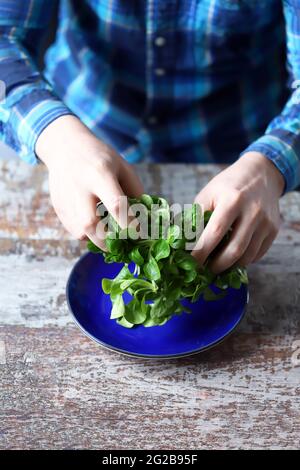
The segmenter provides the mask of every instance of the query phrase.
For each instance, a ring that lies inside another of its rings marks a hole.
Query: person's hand
[[[195,248],[193,254],[199,262],[202,265],[217,246],[231,226],[232,229],[228,243],[218,252],[213,257],[209,267],[216,273],[221,272],[234,265],[245,266],[260,259],[269,248],[278,232],[280,223],[279,200],[284,188],[284,178],[274,164],[261,154],[256,152],[250,152],[245,154],[236,162],[212,179],[196,197],[196,201],[203,206],[204,210],[214,210],[212,215]]]
[[[122,224],[120,217],[120,202],[122,196],[138,196],[142,194],[143,188],[141,183],[131,166],[110,147],[95,137],[76,117],[68,115],[60,117],[49,125],[40,135],[36,144],[36,152],[38,156],[46,165],[49,171],[49,184],[52,203],[57,215],[64,226],[75,238],[82,239],[89,238],[98,246],[105,248],[103,241],[105,237],[104,226],[99,222],[99,218],[96,214],[96,205],[100,199],[115,219]]]

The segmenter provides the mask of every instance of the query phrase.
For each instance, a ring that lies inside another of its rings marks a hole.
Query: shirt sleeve
[[[63,115],[72,114],[70,110],[59,100],[51,86],[45,80],[39,71],[37,61],[40,46],[43,42],[43,37],[53,11],[57,6],[57,0],[0,0],[0,133],[0,138],[18,153],[20,157],[32,165],[38,161],[35,152],[35,144],[40,133],[54,120]]]
[[[291,95],[281,114],[273,119],[267,128],[265,134],[249,146],[241,155],[250,151],[256,151],[263,154],[272,161],[285,178],[285,192],[295,189],[300,183],[300,0],[284,0],[283,5],[286,27],[287,53],[287,64],[291,79]]]

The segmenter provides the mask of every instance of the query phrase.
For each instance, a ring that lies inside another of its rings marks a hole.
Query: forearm
[[[36,163],[37,161],[34,151],[35,142],[40,133],[54,120],[60,116],[72,113],[69,109],[59,100],[51,86],[45,81],[37,65],[38,46],[42,41],[45,27],[51,15],[51,10],[56,1],[36,0],[26,3],[20,0],[9,2],[0,0],[0,76],[5,88],[5,98],[0,104],[0,137],[26,161],[30,163]]]
[[[295,189],[300,183],[300,94],[296,87],[291,86],[291,94],[290,98],[284,107],[280,115],[276,116],[269,125],[264,135],[254,142],[244,151],[242,155],[249,152],[258,152],[262,154],[274,164],[285,179],[285,192]],[[300,31],[300,23],[297,19],[300,13],[300,0],[282,0],[285,19],[287,46],[287,59],[291,81],[294,85],[299,83],[300,79],[300,43],[299,39]]]

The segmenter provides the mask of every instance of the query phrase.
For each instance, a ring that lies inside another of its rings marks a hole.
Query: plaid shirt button
[[[150,116],[148,119],[148,123],[151,125],[153,125],[157,124],[158,121],[156,116]]]
[[[156,70],[155,68],[155,75],[158,76],[164,76],[165,74],[165,69],[161,68],[157,68]]]
[[[156,38],[154,42],[157,47],[163,47],[165,45],[166,41],[164,37],[163,37],[160,36]]]

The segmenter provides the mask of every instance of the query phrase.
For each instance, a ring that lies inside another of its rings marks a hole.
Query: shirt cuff
[[[283,194],[296,188],[300,183],[300,155],[298,155],[293,147],[286,142],[275,135],[267,134],[258,139],[244,150],[240,155],[241,158],[245,153],[253,151],[261,153],[273,163],[281,173],[285,180],[285,186]]]
[[[67,107],[48,90],[35,90],[26,95],[10,109],[8,120],[4,124],[4,139],[7,144],[13,148],[24,161],[31,164],[35,164],[39,161],[35,151],[35,147],[38,137],[47,126],[56,119],[64,115],[73,114]]]

